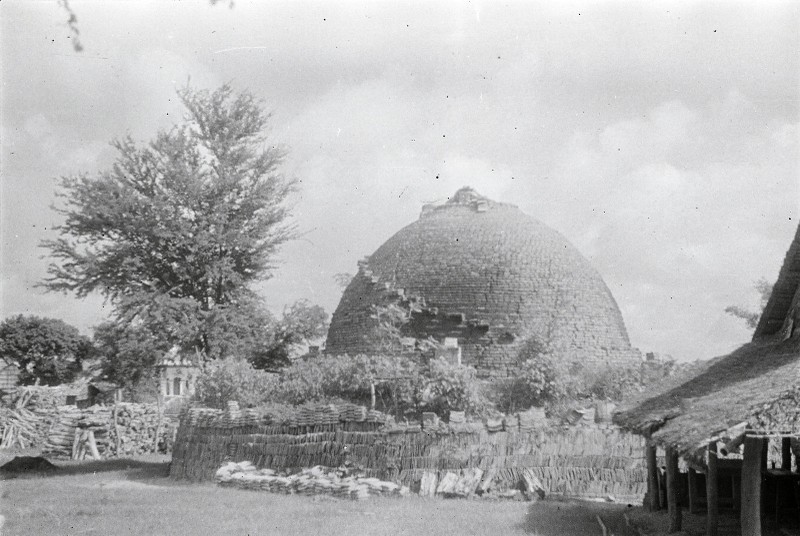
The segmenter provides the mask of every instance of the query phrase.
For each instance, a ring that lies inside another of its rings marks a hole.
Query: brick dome
[[[412,311],[411,321],[403,328],[404,334],[418,339],[456,337],[462,349],[462,361],[477,368],[481,376],[504,377],[513,374],[523,346],[530,342],[546,348],[561,359],[591,366],[629,363],[639,358],[639,352],[631,348],[620,310],[601,276],[563,236],[509,204],[494,202],[478,195],[470,188],[461,188],[447,203],[437,206],[425,205],[419,220],[403,228],[367,258],[359,263],[359,271],[344,292],[331,321],[326,347],[327,354],[380,353],[380,346],[374,334],[373,306],[396,303]]]

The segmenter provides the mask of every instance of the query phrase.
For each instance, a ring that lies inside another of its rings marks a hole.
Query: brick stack
[[[459,423],[451,427],[442,423],[429,430],[417,423],[411,425],[391,423],[375,429],[368,420],[357,422],[341,420],[338,425],[321,424],[302,427],[285,423],[251,425],[231,423],[222,410],[213,415],[208,410],[192,410],[184,412],[173,453],[171,475],[176,478],[209,481],[226,461],[251,460],[255,468],[295,473],[314,466],[333,468],[346,464],[356,467],[367,477],[396,482],[423,493],[450,472],[462,479],[477,481],[480,469],[482,489],[502,491],[516,488],[525,482],[525,475],[538,479],[546,493],[582,497],[604,497],[611,495],[622,501],[640,502],[646,487],[643,441],[640,437],[624,433],[611,426],[586,426],[571,428],[525,430],[512,426],[501,432],[492,432],[479,423]],[[340,419],[346,419],[347,412],[339,408]]]
[[[476,367],[482,377],[507,377],[513,375],[521,348],[532,339],[548,347],[563,359],[592,366],[623,365],[638,361],[641,354],[631,347],[621,314],[611,293],[596,270],[562,235],[526,215],[515,206],[489,201],[468,188],[459,190],[447,204],[425,209],[420,219],[398,232],[368,258],[359,263],[359,271],[345,291],[332,319],[326,346],[328,354],[378,353],[372,305],[397,304],[412,312],[404,335],[420,339],[453,337],[458,339],[464,363]]]

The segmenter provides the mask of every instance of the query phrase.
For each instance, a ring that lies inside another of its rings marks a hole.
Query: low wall
[[[339,412],[341,419],[335,422],[330,414],[326,422],[293,421],[273,422],[254,413],[233,416],[228,412],[193,408],[182,415],[173,451],[171,474],[175,479],[212,480],[216,470],[226,461],[251,461],[259,468],[269,468],[291,472],[317,465],[336,467],[348,462],[360,467],[367,476],[398,482],[416,491],[425,473],[436,473],[439,479],[446,473],[475,468],[494,472],[495,489],[517,488],[522,480],[522,472],[528,468],[539,480],[549,494],[589,498],[604,498],[611,494],[618,501],[640,503],[646,490],[646,475],[643,438],[622,432],[612,425],[584,425],[568,428],[522,430],[507,421],[502,431],[490,432],[482,424],[436,425],[424,429],[418,424],[407,426],[381,423],[379,419],[355,421],[347,420],[344,411]]]

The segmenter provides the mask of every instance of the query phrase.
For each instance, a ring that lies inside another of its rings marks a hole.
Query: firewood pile
[[[155,452],[170,452],[178,424],[164,417],[156,404],[121,403],[115,406],[94,406],[82,409],[72,406],[50,404],[54,398],[39,399],[36,390],[23,391],[13,408],[0,408],[0,448],[41,448],[44,455],[80,459],[89,456],[96,458],[116,456],[129,456]]]
[[[453,424],[438,422],[425,427],[420,423],[398,423],[389,418],[376,429],[369,421],[367,412],[338,407],[339,423],[333,424],[334,409],[330,407],[316,412],[307,409],[303,417],[274,419],[255,410],[244,410],[238,419],[231,419],[230,411],[191,409],[184,412],[174,448],[171,472],[173,477],[207,481],[227,459],[251,459],[256,468],[295,473],[312,466],[336,467],[348,462],[360,468],[366,477],[398,482],[424,494],[468,496],[472,493],[502,493],[517,489],[529,495],[542,493],[581,497],[613,497],[629,502],[640,502],[646,487],[643,441],[641,437],[625,433],[612,426],[542,428],[540,416],[532,414],[505,421],[500,432],[497,423],[465,423],[458,414]],[[364,421],[349,421],[350,414]]]
[[[47,412],[39,410],[33,410],[22,407],[0,409],[0,428],[2,435],[0,441],[0,449],[18,448],[23,449],[32,448],[40,444],[47,427],[49,421]]]
[[[293,474],[282,474],[271,469],[258,469],[251,461],[229,462],[218,469],[215,474],[216,481],[221,486],[286,494],[309,495],[327,495],[343,499],[364,500],[374,496],[408,496],[409,489],[393,482],[384,481],[374,478],[367,478],[350,474],[347,468],[331,469],[320,466],[305,469]]]

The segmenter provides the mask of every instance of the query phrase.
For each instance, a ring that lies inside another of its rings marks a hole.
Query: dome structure
[[[399,305],[410,312],[410,319],[402,328],[402,334],[416,339],[457,340],[464,363],[476,367],[482,377],[505,377],[513,375],[527,348],[544,349],[566,362],[592,366],[624,364],[639,360],[640,353],[631,347],[618,305],[598,272],[563,236],[509,204],[491,201],[469,188],[461,188],[445,205],[425,205],[419,220],[403,228],[359,264],[359,271],[345,290],[331,321],[326,347],[328,354],[380,353],[381,346],[376,333],[375,306]]]

